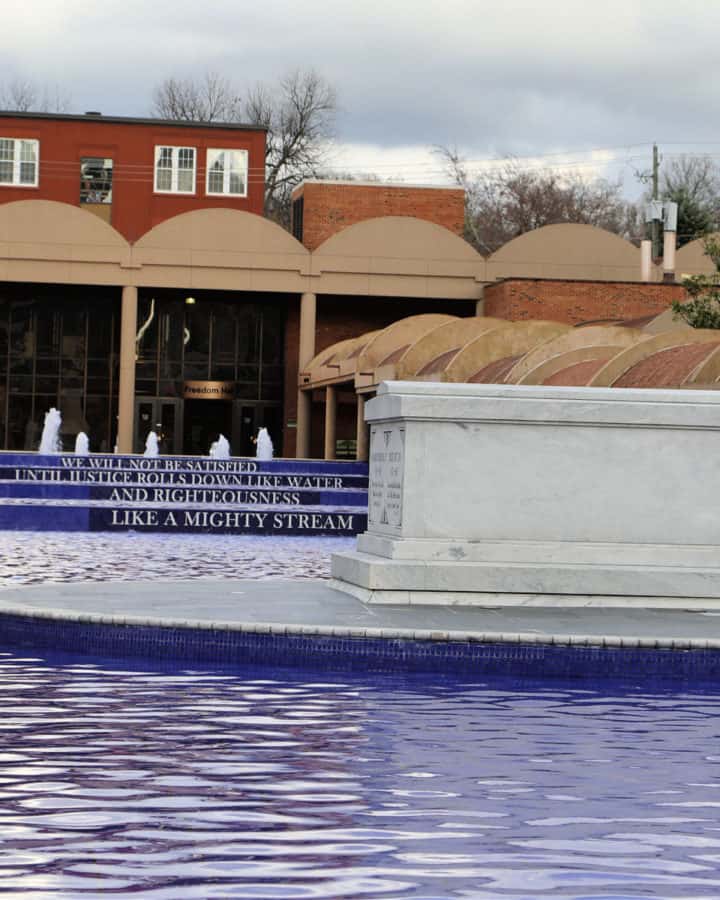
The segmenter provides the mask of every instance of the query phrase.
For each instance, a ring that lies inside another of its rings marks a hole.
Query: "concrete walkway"
[[[320,580],[265,581],[204,578],[195,580],[94,583],[60,583],[0,589],[0,617],[4,614],[110,623],[271,632],[346,636],[565,644],[720,649],[720,604],[717,611],[655,610],[586,607],[564,608],[507,607],[487,608],[408,606],[369,606]]]

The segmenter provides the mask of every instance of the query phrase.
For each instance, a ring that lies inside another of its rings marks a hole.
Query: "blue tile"
[[[8,648],[58,649],[83,654],[216,663],[252,663],[365,671],[458,673],[470,676],[500,675],[578,679],[599,677],[714,681],[720,679],[720,652],[705,650],[668,650],[504,644],[487,644],[476,642],[429,642],[393,639],[344,638],[296,635],[275,635],[203,629],[182,629],[128,625],[122,626],[67,622],[20,616],[1,616],[3,643]]]

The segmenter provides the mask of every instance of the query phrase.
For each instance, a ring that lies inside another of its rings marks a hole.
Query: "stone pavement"
[[[254,580],[205,578],[189,580],[89,583],[56,583],[0,589],[0,613],[99,622],[287,633],[371,637],[600,645],[720,649],[720,611],[705,611],[583,607],[568,608],[496,607],[369,606],[321,580]]]

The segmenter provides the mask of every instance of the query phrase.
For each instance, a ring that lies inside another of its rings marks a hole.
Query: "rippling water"
[[[125,667],[117,662],[25,657],[0,653],[0,894],[24,898],[250,898],[524,898],[717,898],[720,894],[720,695],[710,692],[663,693],[604,684],[598,691],[577,684],[497,681],[478,685],[446,678],[340,677],[263,669],[200,671]]]
[[[243,578],[329,578],[330,553],[355,548],[355,538],[245,536],[188,534],[93,533],[40,533],[0,531],[0,586],[60,581],[69,582],[121,580],[125,581],[216,576]]]

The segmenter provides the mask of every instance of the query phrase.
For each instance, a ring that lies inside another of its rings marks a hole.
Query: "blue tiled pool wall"
[[[641,648],[587,647],[573,645],[498,643],[275,634],[205,628],[184,628],[80,622],[10,614],[0,617],[0,645],[8,649],[46,649],[99,656],[224,664],[258,664],[275,666],[308,667],[344,671],[453,673],[470,676],[502,675],[514,677],[587,678],[608,677],[643,681],[657,679],[718,681],[720,677],[720,651]]]
[[[242,534],[268,534],[353,536],[367,529],[367,464],[358,462],[240,459],[218,460],[207,457],[148,457],[113,455],[79,456],[0,452],[0,529],[43,531],[134,531]]]

